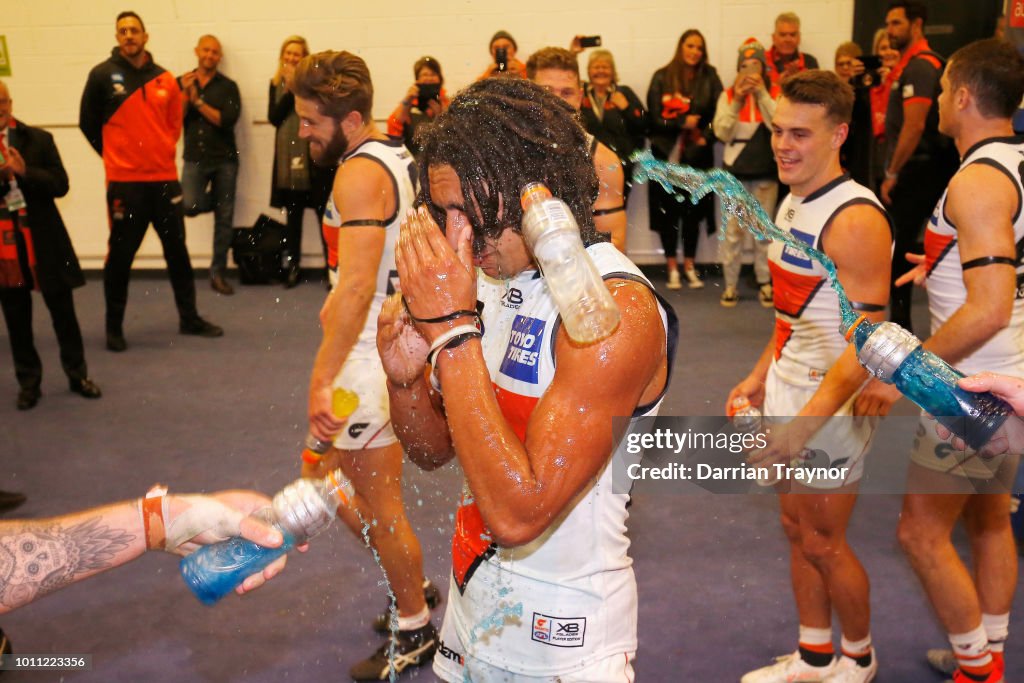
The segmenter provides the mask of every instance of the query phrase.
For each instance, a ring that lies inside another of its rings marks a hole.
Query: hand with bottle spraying
[[[254,514],[279,531],[284,542],[276,548],[265,547],[240,537],[204,547],[182,560],[180,567],[183,580],[203,604],[212,605],[242,584],[247,577],[260,571],[294,547],[299,547],[331,525],[339,507],[353,505],[356,491],[340,468],[322,476],[297,479],[275,495],[271,506]],[[332,413],[343,422],[359,407],[358,395],[348,389],[337,387],[332,392]],[[303,452],[304,474],[318,466],[323,455],[329,451],[332,442],[318,439],[310,432],[306,438]]]

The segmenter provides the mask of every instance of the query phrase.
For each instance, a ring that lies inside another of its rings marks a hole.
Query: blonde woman
[[[307,41],[302,36],[292,35],[285,39],[280,50],[278,67],[270,83],[268,101],[268,119],[276,129],[270,206],[285,210],[287,215],[287,228],[283,266],[285,271],[285,286],[289,288],[298,284],[300,272],[302,227],[305,208],[313,208],[321,217],[334,170],[319,170],[310,162],[308,142],[299,138],[299,119],[295,111],[294,96],[288,88],[297,63],[310,53]]]

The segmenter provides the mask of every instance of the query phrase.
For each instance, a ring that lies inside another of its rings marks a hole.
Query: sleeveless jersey
[[[1018,198],[1016,214],[1013,218],[1014,239],[1016,246],[1017,289],[1010,324],[995,335],[979,349],[956,365],[961,371],[970,374],[986,370],[1024,372],[1024,207],[1024,135],[1016,137],[987,139],[975,145],[964,156],[960,170],[976,163],[986,164],[1004,173],[1014,184]],[[950,221],[946,213],[947,193],[944,193],[928,223],[925,235],[925,250],[927,273],[927,287],[932,334],[940,327],[965,303],[966,293],[957,237],[957,228]]]
[[[390,178],[396,202],[396,212],[386,219],[381,227],[385,232],[385,243],[377,273],[375,292],[365,323],[357,342],[350,353],[349,358],[378,358],[376,343],[377,319],[385,298],[398,290],[398,276],[395,264],[395,244],[398,236],[401,219],[415,203],[417,174],[415,162],[401,141],[385,140],[368,140],[344,157],[341,164],[355,158],[368,158],[382,166]],[[336,286],[338,279],[338,233],[344,228],[332,192],[326,205],[322,227],[323,234],[328,248],[328,266],[331,285]]]
[[[595,478],[538,539],[518,548],[502,548],[493,543],[469,487],[464,485],[453,540],[453,577],[448,614],[468,656],[519,675],[550,676],[569,674],[611,654],[635,651],[637,595],[625,531],[627,494],[613,491],[612,472],[624,470],[625,448],[617,449]],[[555,375],[554,341],[561,320],[543,279],[536,270],[529,270],[503,283],[481,275],[478,286],[484,326],[483,350],[500,408],[519,438],[524,441],[530,415]],[[587,248],[602,277],[632,279],[654,289],[636,266],[607,242]],[[675,316],[668,304],[660,302],[671,368],[678,326]],[[636,410],[634,417],[657,414],[663,395]],[[517,620],[503,618],[509,614],[519,614]]]
[[[795,386],[816,386],[848,345],[839,329],[841,321],[837,294],[830,285],[823,267],[797,250],[779,241],[773,241],[769,248],[769,263],[772,276],[776,314],[776,344],[774,358],[775,368],[781,378]],[[806,197],[786,196],[779,209],[776,220],[777,225],[800,241],[822,251],[822,235],[840,211],[853,205],[866,204],[877,207],[884,216],[885,211],[872,192],[844,174]]]

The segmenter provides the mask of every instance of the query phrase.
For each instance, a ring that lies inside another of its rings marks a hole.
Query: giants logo
[[[542,644],[560,647],[583,647],[586,627],[586,618],[581,617],[575,618],[559,618],[533,612],[533,619],[531,639]]]

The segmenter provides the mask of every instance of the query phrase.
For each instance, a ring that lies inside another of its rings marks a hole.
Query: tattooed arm
[[[146,541],[138,499],[46,519],[0,521],[0,613],[7,612],[70,584],[134,560],[146,551]],[[225,491],[208,496],[190,495],[168,495],[165,524],[168,530],[168,552],[187,554],[202,545],[216,542],[235,535],[241,535],[260,544],[275,547],[282,542],[281,533],[248,514],[271,503],[268,498],[259,493],[247,491]],[[257,587],[283,570],[285,557],[281,557],[259,574],[248,577],[237,592],[244,593]]]

